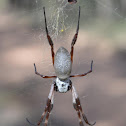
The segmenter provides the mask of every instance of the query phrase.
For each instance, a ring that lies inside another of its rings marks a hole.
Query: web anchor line
[[[121,15],[117,12],[118,8],[115,8],[114,10],[106,5],[100,1],[99,0],[95,0],[97,3],[108,10],[108,9],[114,14],[120,18],[126,20],[126,18]]]

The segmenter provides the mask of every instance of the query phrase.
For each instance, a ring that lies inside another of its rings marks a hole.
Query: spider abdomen
[[[60,47],[56,53],[54,61],[54,65],[55,71],[56,74],[59,79],[65,79],[69,77],[71,72],[72,63],[71,62],[71,57],[69,53],[64,47]]]

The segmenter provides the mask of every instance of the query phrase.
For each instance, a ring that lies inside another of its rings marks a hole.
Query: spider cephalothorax
[[[61,93],[65,93],[71,89],[72,83],[70,79],[68,78],[64,80],[61,80],[57,77],[55,81],[55,87],[56,91],[59,91]]]
[[[79,120],[79,124],[80,126],[84,126],[82,119],[83,117],[83,119],[87,124],[91,126],[95,124],[96,123],[90,124],[88,121],[82,109],[80,101],[74,86],[73,86],[71,81],[70,78],[73,77],[81,77],[86,75],[92,72],[92,70],[93,60],[91,63],[91,69],[87,72],[83,74],[81,74],[71,75],[71,71],[72,67],[73,59],[74,46],[76,42],[78,35],[79,28],[80,12],[80,6],[79,8],[78,23],[75,35],[74,36],[71,45],[71,49],[70,54],[64,47],[60,47],[56,53],[55,55],[53,47],[53,42],[48,32],[46,19],[45,8],[43,8],[44,12],[45,23],[45,27],[48,41],[50,46],[51,46],[52,60],[54,67],[56,75],[52,76],[47,76],[41,75],[41,74],[37,72],[36,66],[34,63],[35,73],[43,78],[55,78],[54,82],[51,86],[50,92],[48,97],[45,109],[38,123],[37,122],[37,126],[41,126],[40,125],[43,120],[44,116],[46,116],[45,119],[45,126],[47,126],[50,113],[53,107],[54,91],[57,91],[61,93],[64,93],[70,90],[71,90],[73,98],[73,105],[75,109],[77,112]],[[28,119],[27,120],[31,125],[35,125],[31,123],[30,123]]]

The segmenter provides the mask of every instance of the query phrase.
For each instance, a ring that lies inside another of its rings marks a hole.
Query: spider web
[[[103,0],[95,0],[91,2],[97,2],[97,6],[95,7],[92,6],[96,4],[90,4],[91,0],[77,0],[79,1],[75,4],[70,4],[66,1],[68,0],[50,0],[46,1],[42,0],[36,0],[35,4],[33,5],[36,8],[31,11],[32,12],[26,11],[27,14],[31,13],[33,23],[33,27],[32,29],[34,32],[34,37],[36,40],[38,39],[42,40],[42,38],[46,38],[45,26],[43,12],[43,7],[45,6],[46,15],[48,28],[49,33],[54,42],[58,42],[62,41],[64,42],[68,39],[63,36],[65,35],[73,37],[69,31],[70,31],[74,28],[76,29],[77,20],[78,16],[78,7],[80,4],[81,8],[81,18],[83,21],[82,17],[85,17],[85,19],[94,16],[92,13],[93,13],[93,11],[99,7],[104,9],[105,11],[106,9],[106,15],[109,11],[113,15],[125,21],[126,19],[119,11],[119,7],[118,6],[114,8],[110,6],[112,5],[111,4],[106,2]],[[44,58],[39,60],[41,61],[40,64],[42,64],[44,67],[46,63],[46,67],[44,69],[47,73],[51,74],[55,74],[53,73],[51,73],[49,69],[48,71],[48,67],[52,65],[51,58],[49,61],[46,57],[42,57]],[[78,56],[79,60],[78,65],[83,64],[90,64],[90,58],[86,59]],[[47,48],[45,44],[47,43],[47,41],[43,41],[43,46],[45,47],[42,51],[43,55],[47,49],[50,50],[50,47]],[[37,34],[36,33],[37,30],[39,33],[39,35]],[[41,4],[38,2],[42,1],[42,3]]]
[[[49,33],[51,37],[54,41],[57,41],[57,38],[62,39],[62,34],[63,36],[66,31],[71,29],[73,24],[76,19],[72,19],[73,14],[76,15],[74,14],[78,11],[75,11],[76,6],[72,4],[70,4],[66,1],[68,0],[49,0],[48,3],[50,4],[46,5],[46,2],[44,6],[43,5],[38,7],[39,6],[35,5],[36,7],[37,8],[32,11],[32,16],[36,15],[38,20],[37,21],[36,23],[38,23],[38,27],[36,28],[33,27],[33,32],[35,29],[35,31],[37,30],[42,32],[40,34],[39,37],[40,40],[43,36],[46,37],[46,33],[44,33],[45,31],[44,26],[45,28],[43,12],[43,7],[45,6],[46,15],[47,21],[47,25]],[[36,0],[36,4],[38,4],[38,0]]]
[[[43,0],[36,0],[35,6],[36,8],[32,10],[31,15],[33,16],[33,20],[35,24],[35,26],[33,23],[33,31],[39,31],[40,33],[40,35],[35,37],[39,37],[40,41],[42,37],[46,37],[44,26],[45,25],[44,23],[43,8],[45,5],[46,12],[47,22],[49,33],[53,40],[56,41],[57,41],[57,39],[61,40],[63,35],[69,32],[75,25],[77,19],[78,11],[78,7],[80,4],[82,12],[81,13],[81,17],[85,16],[85,21],[87,17],[91,17],[95,15],[93,15],[94,10],[98,7],[103,8],[103,10],[106,10],[106,15],[108,12],[121,19],[126,20],[126,18],[122,15],[120,14],[119,9],[120,9],[118,6],[114,8],[109,4],[105,4],[107,3],[103,0],[96,0],[92,1],[92,6],[90,5],[91,1],[89,0],[77,0],[79,1],[75,4],[69,4],[67,0],[49,0],[46,2]],[[40,6],[39,1],[42,1],[42,3]],[[97,4],[97,6],[94,5]],[[96,7],[93,7],[94,6]]]
[[[67,3],[67,0],[49,0],[46,2],[43,0],[42,0],[42,4],[38,4],[40,0],[36,0],[35,4],[34,5],[35,7],[36,8],[30,11],[24,10],[24,12],[31,16],[32,22],[32,28],[34,37],[37,42],[38,39],[42,40],[42,38],[46,38],[45,26],[44,21],[43,10],[43,6],[47,7],[46,8],[46,14],[48,27],[49,33],[53,40],[56,41],[61,42],[58,40],[66,41],[66,37],[64,40],[64,34],[70,35],[69,31],[72,30],[73,27],[76,28],[78,13],[78,6],[81,5],[81,17],[86,16],[91,16],[94,8],[91,7],[88,1],[90,0],[78,0],[78,3],[76,4],[71,4]],[[119,8],[117,7],[113,9],[107,4],[100,0],[95,0],[98,4],[99,7],[103,7],[106,10],[111,12],[118,17],[124,20],[125,20],[125,16],[124,18],[119,12]],[[43,73],[45,73],[45,72],[52,75],[51,71],[48,68],[51,64],[52,66],[51,59],[48,60],[46,56],[41,59],[40,60],[40,64],[42,64],[42,66],[46,66],[44,69]],[[89,58],[87,59],[80,57],[79,59],[78,66],[83,63],[86,64],[90,64],[90,60]],[[43,54],[47,54],[44,52],[48,49],[50,54],[50,49],[49,45],[48,48],[46,45],[47,41],[42,41],[44,47],[42,51]],[[31,89],[34,89],[35,87],[35,83],[32,82],[32,85],[31,83],[29,84]],[[23,92],[17,91],[17,92],[24,95],[24,91],[25,92],[27,93],[26,89],[22,91]],[[49,120],[49,124],[50,126],[55,125],[51,120]],[[87,95],[81,97],[82,100],[86,98],[84,97],[87,97]],[[42,108],[43,109],[45,105],[45,103],[43,103]],[[48,85],[50,83],[45,83],[44,86]],[[31,94],[28,96],[31,96],[33,92],[28,93]],[[29,74],[29,79],[31,75],[32,74]],[[38,112],[40,108],[37,108]],[[41,71],[41,67],[38,68],[40,68],[39,70]],[[34,61],[36,62],[36,58]],[[38,34],[36,33],[37,31],[38,33]],[[27,83],[26,80],[25,83]]]
[[[107,10],[112,12],[113,14],[114,15],[115,15],[121,19],[126,20],[126,18],[124,16],[119,13],[119,11],[120,7],[116,6],[118,7],[112,8],[108,3],[107,5],[104,1],[100,0],[95,0],[97,4]]]

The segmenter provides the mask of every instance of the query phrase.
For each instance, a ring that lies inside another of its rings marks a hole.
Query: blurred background
[[[51,84],[54,79],[44,79],[34,74],[34,70],[33,63],[36,63],[38,72],[44,75],[55,75],[52,63],[50,47],[46,38],[43,13],[43,6],[45,6],[49,31],[54,43],[55,52],[61,46],[63,46],[70,51],[71,42],[76,30],[78,14],[78,6],[81,6],[80,30],[77,42],[75,46],[74,55],[74,60],[72,74],[83,73],[87,72],[90,68],[91,60],[94,60],[93,71],[94,72],[85,77],[71,79],[77,91],[81,101],[82,107],[87,117],[90,122],[97,122],[95,126],[126,126],[126,48],[126,6],[126,0],[80,0],[75,4],[70,4],[65,0],[0,0],[0,75],[0,126],[30,126],[26,121],[26,117],[32,122],[36,124],[40,117],[45,107]],[[77,114],[72,105],[72,96],[70,91],[64,94],[56,92],[54,100],[54,107],[50,116],[49,122],[49,126],[79,126]]]

